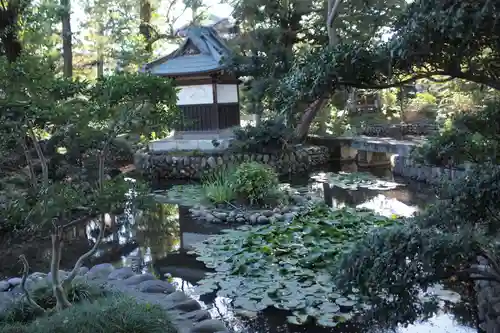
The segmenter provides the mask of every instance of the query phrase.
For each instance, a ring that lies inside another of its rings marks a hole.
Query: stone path
[[[133,297],[139,302],[156,304],[165,309],[180,333],[229,333],[224,325],[220,320],[212,319],[209,312],[201,307],[200,303],[178,290],[172,284],[158,279],[151,274],[135,274],[130,267],[115,269],[112,264],[106,263],[94,266],[90,269],[82,267],[79,274],[89,281],[103,286],[109,291],[118,291]],[[14,299],[21,294],[19,286],[21,278],[13,278],[5,281],[0,281],[0,312],[6,311]],[[52,276],[42,273],[32,273],[26,283],[29,289],[29,283],[44,278],[50,280]],[[61,271],[61,277],[69,273]]]

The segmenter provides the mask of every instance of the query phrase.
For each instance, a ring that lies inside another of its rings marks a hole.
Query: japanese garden
[[[324,0],[318,1],[204,0],[0,0],[0,263],[0,333],[233,333],[437,332],[500,332],[500,207],[500,0]]]

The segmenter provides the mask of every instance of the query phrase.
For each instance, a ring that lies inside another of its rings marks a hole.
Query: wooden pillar
[[[212,81],[213,101],[213,116],[215,121],[216,127],[217,132],[220,132],[220,122],[218,108],[217,89],[217,78],[214,74],[212,77]]]

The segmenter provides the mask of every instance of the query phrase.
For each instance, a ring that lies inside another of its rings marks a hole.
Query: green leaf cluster
[[[214,268],[216,271],[200,282],[199,292],[206,293],[216,290],[219,296],[232,298],[236,307],[251,311],[258,311],[271,307],[293,311],[293,315],[288,318],[291,323],[302,324],[310,317],[316,319],[321,326],[332,326],[350,319],[355,312],[370,308],[356,293],[356,289],[340,291],[335,285],[334,278],[338,261],[352,243],[363,238],[374,230],[401,223],[398,219],[391,219],[379,216],[369,211],[346,208],[338,210],[332,210],[324,205],[318,205],[294,218],[290,223],[276,222],[265,226],[245,227],[234,230],[226,230],[224,234],[215,236],[196,246],[194,253],[208,267]]]
[[[237,166],[237,167],[232,178],[232,182],[235,193],[240,198],[253,205],[253,204],[264,203],[269,195],[273,194],[279,183],[276,171],[268,165],[256,162],[245,162]]]
[[[293,131],[290,127],[285,125],[283,118],[265,120],[256,126],[248,125],[242,128],[238,128],[234,130],[234,139],[231,143],[231,149],[240,152],[254,152],[258,153],[265,152],[274,152],[286,150],[292,144],[293,138]]]

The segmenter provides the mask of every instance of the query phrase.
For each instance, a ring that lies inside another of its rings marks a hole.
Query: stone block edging
[[[177,290],[171,283],[158,279],[151,274],[134,274],[129,266],[116,269],[109,263],[94,265],[90,270],[86,268],[81,269],[79,275],[89,282],[102,286],[105,290],[120,292],[135,299],[139,302],[159,305],[166,311],[179,333],[227,333],[227,329],[223,323],[216,319],[212,319],[210,314],[206,309],[202,309],[201,304],[181,291]],[[7,311],[12,303],[22,295],[20,286],[21,278],[12,278],[5,281],[0,281],[0,313]],[[37,272],[30,275],[27,281],[27,287],[40,279],[47,279],[47,274]],[[60,275],[67,275],[67,272],[61,271]]]
[[[210,208],[200,205],[198,205],[189,209],[192,216],[196,219],[212,223],[223,224],[228,224],[235,223],[240,224],[261,225],[276,221],[284,221],[288,222],[292,220],[294,216],[316,202],[321,202],[323,199],[312,194],[302,195],[296,194],[291,197],[292,203],[288,205],[272,208],[256,210],[230,209]]]
[[[394,175],[403,177],[433,185],[439,184],[443,179],[452,180],[464,175],[468,171],[464,168],[447,168],[436,166],[418,164],[412,159],[406,156],[396,155],[391,156],[391,168]]]
[[[139,151],[134,155],[134,163],[137,169],[143,174],[151,177],[155,179],[164,179],[168,178],[181,179],[185,178],[196,179],[200,179],[203,175],[206,172],[219,167],[232,164],[238,164],[243,162],[256,161],[272,166],[281,175],[285,174],[305,172],[318,165],[327,164],[329,155],[328,148],[321,146],[298,146],[290,150],[273,153],[236,153],[229,150],[224,151],[198,152],[179,151],[163,152]]]

